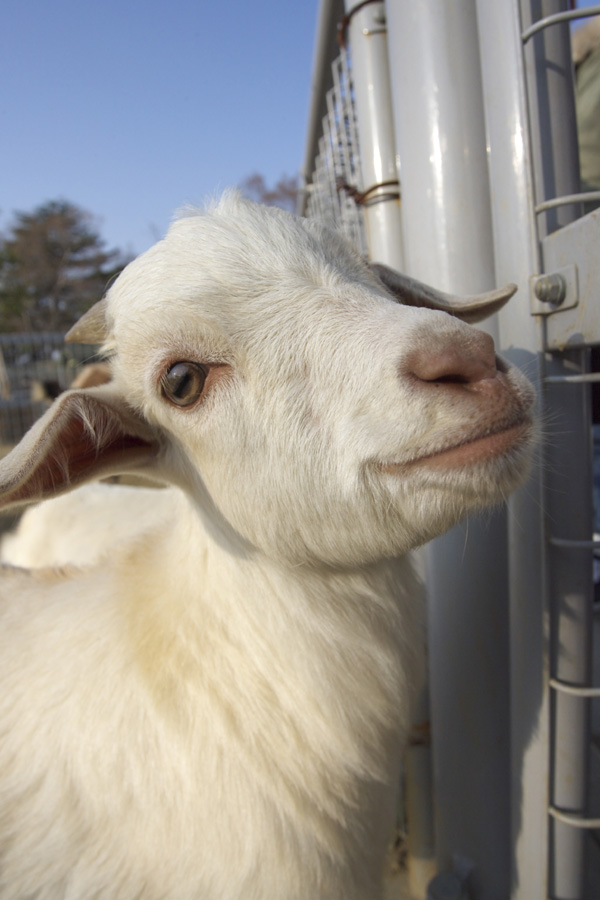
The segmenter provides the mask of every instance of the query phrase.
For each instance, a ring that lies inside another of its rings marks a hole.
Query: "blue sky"
[[[245,0],[146,0],[101,0],[4,0],[0,8],[0,229],[6,230],[13,210],[29,211],[46,200],[65,198],[97,215],[99,230],[109,246],[140,253],[164,233],[175,210],[186,203],[201,203],[204,199],[258,171],[272,184],[283,174],[296,174],[302,163],[307,123],[318,0]]]
[[[307,122],[318,0],[171,0],[100,0],[3,0],[0,10],[0,229],[7,229],[13,210],[29,211],[45,201],[64,198],[92,212],[108,245],[134,253],[141,252],[164,233],[177,207],[198,202],[258,171],[272,184],[283,174],[296,174],[302,165]]]

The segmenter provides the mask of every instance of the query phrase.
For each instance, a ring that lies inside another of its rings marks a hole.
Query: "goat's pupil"
[[[163,378],[163,391],[166,397],[173,403],[179,406],[188,406],[194,403],[201,395],[204,385],[206,374],[205,368],[196,363],[188,362],[178,362],[169,369]]]

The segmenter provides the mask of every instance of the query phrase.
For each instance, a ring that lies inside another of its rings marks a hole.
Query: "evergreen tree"
[[[37,208],[31,213],[18,213],[7,237],[0,245],[0,327],[1,331],[34,330],[62,331],[69,328],[81,314],[102,296],[108,283],[125,265],[126,261],[118,250],[106,251],[91,214],[66,201],[51,201]]]

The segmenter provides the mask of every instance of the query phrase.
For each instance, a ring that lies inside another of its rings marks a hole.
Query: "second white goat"
[[[230,196],[205,212],[189,214],[174,223],[166,238],[126,268],[103,301],[74,328],[73,339],[104,343],[115,377],[109,385],[63,394],[0,466],[4,506],[30,502],[113,473],[136,471],[179,487],[157,528],[110,554],[101,566],[79,571],[4,569],[0,581],[0,897],[61,900],[371,900],[381,897],[384,853],[393,822],[398,772],[421,658],[420,615],[408,551],[451,526],[470,511],[501,501],[526,474],[532,441],[532,391],[523,376],[495,357],[492,339],[434,306],[471,318],[498,307],[512,290],[460,303],[381,267],[369,269],[340,238],[319,225]]]
[[[44,501],[25,510],[14,530],[3,535],[0,540],[0,561],[5,564],[25,568],[39,568],[73,566],[86,567],[118,552],[123,544],[162,525],[175,502],[176,488],[160,490],[151,487],[98,483],[92,482],[72,491]]]

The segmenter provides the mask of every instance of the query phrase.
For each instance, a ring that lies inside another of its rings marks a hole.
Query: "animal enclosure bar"
[[[593,606],[592,461],[590,386],[598,380],[598,356],[590,372],[590,350],[600,343],[598,239],[600,222],[598,211],[582,216],[599,191],[580,191],[569,21],[600,10],[567,10],[567,3],[512,0],[409,4],[385,2],[393,113],[401,197],[404,270],[452,290],[476,289],[495,280],[517,282],[520,291],[487,327],[511,360],[524,368],[537,385],[548,430],[530,483],[509,500],[508,513],[455,530],[428,548],[433,764],[437,871],[450,875],[454,856],[474,862],[468,885],[478,900],[508,895],[519,900],[594,898],[600,889],[600,856],[597,830],[600,801],[599,730],[600,624]],[[535,285],[545,276],[564,279],[564,294],[554,306],[538,298]],[[358,19],[361,3],[322,2],[320,22],[330,22],[333,14]],[[417,896],[426,894],[426,873],[415,876],[427,839],[408,862]],[[369,33],[357,29],[349,34],[351,60],[368,53]],[[362,90],[379,97],[367,74]],[[326,87],[323,59],[315,68]],[[473,657],[484,660],[473,679]],[[358,114],[357,133],[369,126]]]

